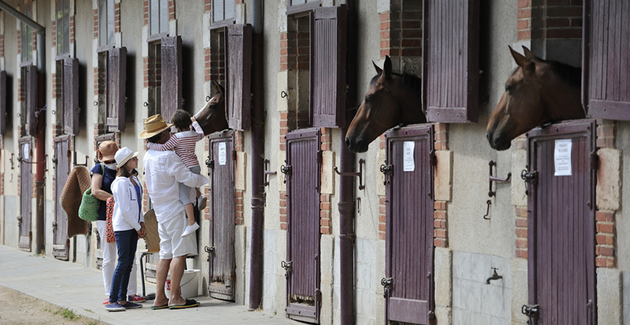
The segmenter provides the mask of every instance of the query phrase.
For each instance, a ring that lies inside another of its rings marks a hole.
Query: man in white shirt
[[[179,185],[182,183],[192,188],[199,187],[208,183],[207,178],[191,172],[173,151],[164,151],[148,150],[145,154],[143,159],[147,191],[151,199],[158,223],[158,229],[160,237],[160,250],[157,268],[156,295],[152,309],[177,309],[194,307],[200,304],[194,300],[182,297],[178,291],[185,266],[185,260],[187,256],[197,254],[196,241],[196,236],[181,237],[187,223],[184,206],[179,197]],[[170,137],[170,125],[166,124],[160,114],[148,118],[144,124],[144,130],[138,137],[153,143],[164,144]],[[171,282],[170,298],[166,298],[164,286],[170,268]]]

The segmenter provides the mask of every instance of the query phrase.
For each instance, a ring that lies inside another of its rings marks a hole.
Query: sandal
[[[170,306],[167,308],[172,309],[183,309],[188,308],[195,307],[200,305],[201,304],[193,299],[186,299],[186,301],[184,305],[176,305]]]

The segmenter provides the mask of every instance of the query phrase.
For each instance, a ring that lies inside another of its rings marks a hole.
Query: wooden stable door
[[[595,176],[596,156],[591,154],[595,152],[595,123],[591,119],[586,121],[566,122],[535,129],[528,133],[528,248],[529,304],[536,307],[538,312],[530,317],[531,322],[538,325],[565,324],[596,324],[595,247]]]
[[[281,264],[286,269],[287,285],[287,306],[286,311],[289,318],[310,323],[319,323],[319,315],[321,306],[320,281],[320,165],[319,161],[320,137],[319,128],[298,130],[286,134],[286,164],[282,170],[286,174],[287,194],[287,260]]]
[[[63,136],[55,138],[55,149],[53,161],[54,173],[55,177],[54,182],[54,202],[53,241],[53,256],[58,259],[67,261],[69,257],[68,221],[67,213],[62,208],[60,197],[69,175],[71,160],[69,146],[70,136]]]
[[[210,188],[209,204],[210,208],[210,246],[207,250],[209,254],[209,269],[210,273],[208,289],[211,296],[215,298],[234,301],[236,274],[235,251],[235,165],[234,137],[233,131],[216,133],[210,136],[209,168]]]
[[[20,213],[18,217],[19,223],[19,248],[31,252],[32,235],[32,231],[31,227],[32,223],[32,208],[33,186],[32,163],[34,160],[32,146],[32,137],[24,137],[19,140],[19,154],[18,154],[20,165]]]
[[[381,281],[385,288],[386,306],[386,322],[393,321],[417,324],[428,324],[429,319],[434,319],[433,267],[434,261],[433,226],[434,214],[433,191],[433,126],[425,124],[391,130],[386,133],[387,162],[382,171],[386,174],[387,220],[386,243],[386,277]]]

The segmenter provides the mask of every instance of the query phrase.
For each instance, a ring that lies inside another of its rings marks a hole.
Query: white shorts
[[[196,234],[192,234],[186,237],[182,238],[182,233],[187,225],[187,221],[184,210],[172,218],[164,222],[158,222],[158,230],[160,238],[160,247],[159,258],[167,260],[176,257],[193,255],[197,255],[196,242]]]

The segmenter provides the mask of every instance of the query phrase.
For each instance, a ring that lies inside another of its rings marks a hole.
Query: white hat
[[[138,152],[132,152],[129,148],[125,147],[123,147],[117,151],[115,155],[115,159],[117,163],[117,168],[119,168],[123,166],[131,159],[138,156]]]

